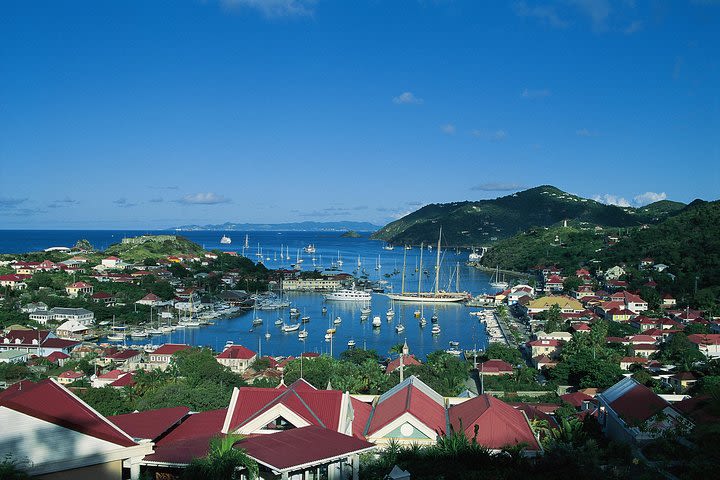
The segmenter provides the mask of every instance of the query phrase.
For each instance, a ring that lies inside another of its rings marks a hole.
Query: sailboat
[[[115,316],[113,316],[112,327],[112,333],[107,336],[107,340],[116,342],[124,341],[125,337],[125,327],[115,327]]]
[[[421,289],[421,282],[422,274],[419,275],[418,288],[418,292],[405,292],[405,285],[406,261],[406,255],[403,259],[402,286],[400,294],[387,294],[393,300],[411,302],[445,303],[456,302],[460,302],[468,299],[470,295],[466,292],[453,292],[441,291],[439,288],[439,280],[441,252],[442,226],[439,232],[436,255],[435,274],[435,292],[423,292]],[[422,272],[422,255],[423,249],[421,244],[420,253],[421,262],[420,265],[420,272]]]
[[[270,334],[268,325],[266,323],[266,331],[265,336],[266,340],[269,340],[271,338],[271,334]]]
[[[395,302],[391,301],[391,304],[386,313],[386,316],[388,320],[392,319],[395,315],[394,307],[394,303]]]
[[[338,267],[342,267],[344,262],[343,261],[340,254],[340,251],[338,251],[338,258],[336,263]]]
[[[496,271],[493,275],[490,280],[490,286],[496,289],[503,290],[507,288],[508,287],[508,283],[503,280],[500,280],[499,271],[499,266],[496,266]]]
[[[255,306],[253,309],[253,316],[252,325],[254,326],[258,326],[263,324],[263,320],[262,319],[257,317],[257,305],[255,305]]]
[[[376,271],[379,271],[381,269],[380,256],[379,254],[378,257],[375,268]]]

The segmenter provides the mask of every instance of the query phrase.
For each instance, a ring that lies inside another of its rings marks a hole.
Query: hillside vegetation
[[[111,245],[105,252],[105,254],[118,256],[124,260],[136,262],[149,258],[162,258],[170,255],[193,254],[199,255],[204,251],[202,247],[182,236],[168,235],[148,235],[124,240],[120,243]]]
[[[660,221],[675,213],[685,205],[676,202],[662,201],[639,209],[609,205],[567,193],[552,186],[544,185],[492,200],[471,201],[428,205],[396,221],[390,223],[374,234],[373,238],[397,244],[416,244],[437,241],[439,226],[443,227],[444,243],[451,245],[491,245],[497,241],[537,227],[550,227],[566,220],[584,225],[610,227],[631,227]]]

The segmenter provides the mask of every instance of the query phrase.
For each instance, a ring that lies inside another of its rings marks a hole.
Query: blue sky
[[[662,1],[559,0],[500,2],[449,0],[226,0],[54,1],[15,0],[3,3],[0,28],[0,228],[159,228],[191,223],[365,220],[381,224],[427,203],[492,198],[529,186],[552,184],[572,193],[635,206],[665,197],[682,201],[717,198],[720,178],[720,2],[712,0]]]

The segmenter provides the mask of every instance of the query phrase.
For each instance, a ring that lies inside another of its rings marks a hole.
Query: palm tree
[[[259,468],[257,463],[247,455],[246,450],[234,448],[235,444],[243,438],[239,435],[229,434],[230,435],[215,437],[210,442],[210,448],[208,456],[194,459],[185,470],[182,478],[186,480],[202,480],[206,479],[229,480],[241,479],[240,470],[245,468],[247,477],[252,480],[259,476]]]

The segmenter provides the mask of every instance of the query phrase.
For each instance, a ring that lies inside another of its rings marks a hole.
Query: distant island
[[[354,230],[350,230],[345,232],[341,235],[341,238],[360,238],[362,235],[356,231]]]
[[[193,225],[185,225],[167,229],[175,231],[318,231],[343,232],[352,230],[370,232],[378,230],[380,226],[367,222],[348,221],[328,222],[322,222],[306,221],[300,222],[269,224],[241,223],[228,222],[221,224]]]

